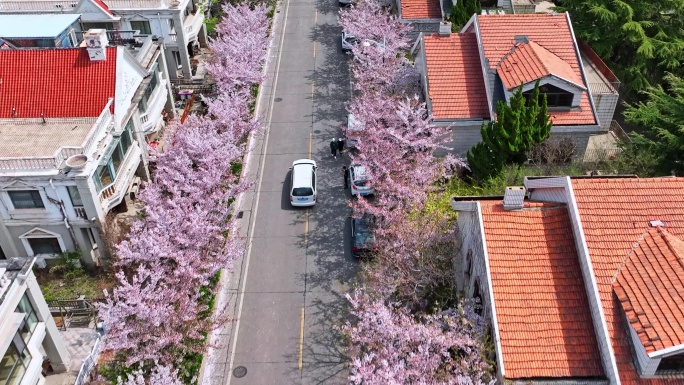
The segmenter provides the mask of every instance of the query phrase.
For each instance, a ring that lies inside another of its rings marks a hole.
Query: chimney
[[[520,210],[523,208],[523,204],[526,192],[525,187],[521,186],[514,186],[510,187],[506,187],[503,202],[503,210]]]
[[[439,36],[443,36],[447,37],[451,35],[451,29],[452,25],[451,22],[445,20],[440,23],[439,28]]]
[[[529,43],[529,41],[528,36],[524,35],[515,35],[514,38],[515,43],[518,44],[525,44]]]
[[[83,35],[84,39],[89,56],[91,61],[101,61],[106,60],[106,49],[109,42],[107,36],[105,29],[90,29]]]

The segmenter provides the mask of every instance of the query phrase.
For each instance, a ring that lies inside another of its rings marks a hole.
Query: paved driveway
[[[350,93],[347,57],[340,51],[337,0],[282,0],[276,15],[269,68],[271,79],[263,86],[257,113],[270,130],[255,142],[247,164],[249,175],[255,179],[255,187],[242,199],[241,235],[245,237],[249,246],[248,254],[236,263],[233,275],[223,294],[229,302],[229,313],[238,319],[224,333],[220,342],[222,347],[206,369],[212,384],[343,384],[347,377],[346,361],[335,326],[341,322],[348,302],[343,298],[360,265],[351,255],[348,242],[348,208],[340,169],[347,161],[343,155],[333,159],[329,151],[329,140],[341,136],[340,127],[346,115],[344,105]],[[289,206],[289,168],[293,160],[310,157],[318,163],[318,202],[314,208],[295,209]]]

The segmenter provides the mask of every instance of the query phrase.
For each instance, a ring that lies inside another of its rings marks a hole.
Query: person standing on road
[[[340,154],[341,154],[344,148],[345,143],[344,139],[340,137],[338,140],[338,146]]]
[[[344,189],[346,189],[350,186],[348,184],[349,178],[349,170],[346,166],[342,166],[342,172],[344,180]]]
[[[337,153],[338,149],[338,145],[337,138],[333,138],[333,139],[330,143],[330,147],[332,156],[335,158],[336,158]]]

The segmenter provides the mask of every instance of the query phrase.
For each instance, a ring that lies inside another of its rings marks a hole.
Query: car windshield
[[[372,218],[365,217],[355,219],[355,229],[354,240],[357,245],[365,245],[374,242],[374,236],[372,228]]]
[[[302,187],[298,188],[294,188],[292,191],[292,195],[298,197],[309,196],[313,195],[313,191],[312,188],[306,187]]]
[[[357,42],[357,41],[356,37],[347,35],[346,40],[349,44],[356,44]]]

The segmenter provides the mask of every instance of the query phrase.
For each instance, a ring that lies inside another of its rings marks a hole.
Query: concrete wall
[[[481,141],[481,131],[482,121],[453,122],[443,121],[434,121],[435,125],[446,126],[452,125],[452,139],[444,144],[451,149],[450,153],[464,157],[469,149]],[[577,155],[583,154],[587,147],[590,136],[597,133],[604,133],[596,126],[587,129],[583,127],[575,131],[571,130],[566,127],[559,127],[555,126],[552,129],[550,138],[556,139],[571,138],[577,147]],[[441,151],[436,155],[443,155]]]
[[[452,209],[458,212],[457,225],[457,237],[460,243],[459,254],[454,257],[455,263],[460,262],[455,266],[460,266],[456,273],[456,281],[467,298],[473,298],[475,289],[475,283],[478,282],[483,308],[483,316],[488,319],[491,326],[492,336],[496,351],[497,367],[497,378],[501,384],[505,375],[505,370],[502,356],[498,325],[496,319],[496,311],[491,283],[491,275],[489,270],[481,211],[479,202],[452,202]],[[466,274],[469,262],[472,263],[472,274],[468,278]]]

